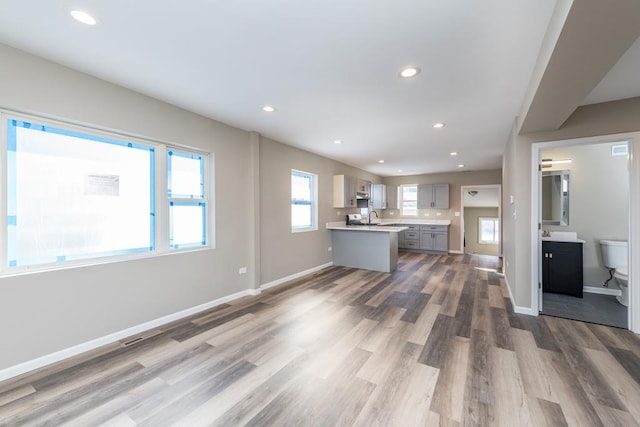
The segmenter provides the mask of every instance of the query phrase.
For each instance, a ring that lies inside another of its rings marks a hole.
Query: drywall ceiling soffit
[[[640,35],[640,1],[634,0],[577,0],[572,3],[552,52],[537,86],[533,88],[534,94],[521,122],[519,134],[554,130],[558,129],[586,98],[629,49]]]

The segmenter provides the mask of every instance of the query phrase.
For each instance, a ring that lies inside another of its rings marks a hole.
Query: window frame
[[[209,226],[209,208],[207,171],[208,155],[188,149],[172,146],[168,146],[166,151],[167,155],[165,157],[167,163],[166,167],[167,175],[166,185],[167,203],[169,212],[168,233],[168,244],[170,252],[194,248],[202,248],[208,245],[209,238],[208,234]],[[172,244],[172,226],[173,224],[170,211],[172,206],[203,206],[203,231],[201,244],[195,242],[180,244]],[[175,155],[186,158],[199,158],[201,163],[200,166],[201,180],[200,184],[201,188],[201,194],[197,196],[180,194],[175,196],[170,193],[171,177],[171,167],[169,159]]]
[[[418,217],[418,206],[417,201],[418,193],[418,184],[400,184],[400,216]],[[405,206],[404,189],[409,187],[415,187],[416,192],[415,209],[415,213],[405,213]]]
[[[4,169],[0,175],[0,221],[3,225],[0,229],[0,277],[12,276],[34,272],[49,271],[115,262],[169,255],[173,253],[214,249],[213,216],[214,199],[212,177],[214,153],[187,146],[134,135],[126,132],[103,128],[89,124],[0,108],[0,168]],[[153,191],[150,195],[154,208],[155,215],[152,233],[152,250],[148,251],[91,256],[53,262],[15,266],[8,266],[8,203],[9,177],[7,173],[8,157],[8,124],[10,120],[32,123],[62,130],[74,134],[84,135],[97,140],[104,138],[122,142],[127,142],[153,148],[154,152],[154,160],[151,164],[151,187]],[[206,244],[202,246],[192,246],[174,249],[169,246],[169,209],[167,152],[171,150],[191,153],[203,156],[204,180],[204,192],[206,203],[204,224],[206,240]]]
[[[290,175],[290,224],[292,233],[296,233],[312,231],[318,231],[318,175],[313,173],[291,168]],[[306,204],[308,203],[299,203],[305,200],[294,200],[293,195],[293,181],[294,175],[302,176],[310,178],[310,195],[311,199],[308,204],[311,207],[310,218],[311,222],[310,226],[300,227],[294,226],[292,209],[295,204]]]
[[[499,224],[499,218],[495,217],[478,217],[478,244],[495,245],[499,244],[500,235]],[[493,222],[493,232],[494,240],[482,240],[482,225],[483,221]]]

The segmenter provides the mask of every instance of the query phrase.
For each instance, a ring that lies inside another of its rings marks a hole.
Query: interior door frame
[[[542,309],[542,290],[541,283],[542,277],[541,268],[542,264],[541,215],[541,180],[542,175],[539,166],[541,159],[541,153],[544,149],[580,145],[586,145],[627,141],[628,145],[629,203],[628,245],[629,269],[629,286],[628,329],[640,335],[640,291],[636,272],[640,272],[640,225],[630,219],[640,217],[640,156],[634,153],[640,153],[640,132],[632,132],[591,137],[540,142],[532,144],[531,171],[531,196],[532,210],[538,214],[531,216],[531,240],[532,244],[531,263],[531,290],[532,312],[537,315]]]
[[[460,250],[462,254],[465,254],[465,247],[464,242],[465,234],[464,211],[465,207],[464,202],[464,196],[465,192],[474,189],[481,188],[479,189],[497,188],[498,192],[498,218],[500,227],[498,256],[502,258],[503,251],[502,246],[503,235],[502,230],[502,184],[486,184],[484,185],[465,185],[461,186],[460,198],[460,231]]]

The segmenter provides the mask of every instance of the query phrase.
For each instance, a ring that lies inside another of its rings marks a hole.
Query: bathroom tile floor
[[[542,314],[582,321],[623,328],[628,329],[628,324],[627,307],[620,304],[617,300],[615,296],[585,293],[583,298],[578,298],[568,295],[549,293],[543,293],[543,307]]]

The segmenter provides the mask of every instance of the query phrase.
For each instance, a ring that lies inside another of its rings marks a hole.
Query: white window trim
[[[296,169],[291,169],[289,176],[289,186],[291,190],[291,177],[294,172],[302,174],[309,175],[312,177],[312,198],[311,202],[312,216],[312,224],[310,227],[298,228],[294,228],[292,224],[292,218],[290,218],[291,230],[292,233],[301,233],[313,231],[318,231],[318,175],[313,173],[300,170]],[[292,197],[290,197],[290,201],[289,208],[291,213],[291,205]]]
[[[4,170],[7,163],[7,119],[13,119],[40,124],[86,134],[120,140],[124,139],[154,148],[155,190],[154,198],[155,202],[155,234],[154,250],[149,252],[106,256],[24,266],[8,267],[6,227],[7,221],[7,172],[0,173],[0,220],[1,224],[0,233],[0,277],[8,277],[46,271],[52,271],[162,256],[180,253],[210,250],[215,248],[214,240],[215,234],[212,228],[215,205],[215,195],[211,193],[213,187],[214,153],[181,144],[171,143],[112,129],[104,128],[89,124],[6,109],[0,109],[0,164]],[[197,154],[205,156],[204,171],[204,187],[206,203],[206,245],[173,249],[169,248],[169,200],[167,192],[168,173],[166,156],[169,149]]]

